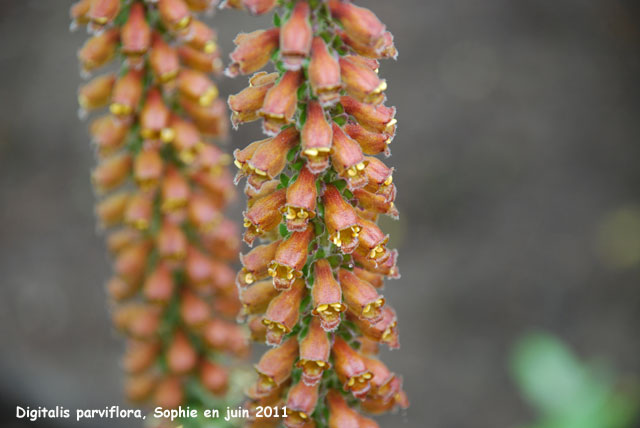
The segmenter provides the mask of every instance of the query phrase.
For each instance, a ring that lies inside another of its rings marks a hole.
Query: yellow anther
[[[321,304],[316,307],[316,311],[318,312],[322,312],[326,311],[329,307],[329,305],[327,304]]]
[[[389,186],[393,181],[393,177],[390,175],[384,182],[383,184],[386,186]]]
[[[160,133],[160,138],[164,143],[168,143],[174,140],[175,136],[175,131],[171,128],[163,128]]]
[[[313,157],[317,156],[319,153],[320,152],[316,149],[306,149],[305,151],[304,149],[304,154],[308,156]]]
[[[382,92],[387,89],[387,85],[386,80],[382,80],[380,84],[378,86],[373,92],[374,94],[378,94]]]
[[[177,30],[181,30],[187,27],[189,24],[191,20],[191,16],[186,16],[177,22],[175,27]]]
[[[396,124],[397,123],[397,119],[393,118],[387,123],[385,128],[385,132],[390,132]]]
[[[364,170],[366,165],[365,166],[364,162],[361,162],[357,164],[356,167],[357,170],[360,171]]]
[[[204,92],[199,98],[199,102],[200,106],[205,107],[209,106],[218,95],[218,90],[216,86],[212,86]]]
[[[216,51],[217,49],[217,43],[212,40],[206,42],[203,49],[205,53],[210,54]]]
[[[252,284],[255,280],[255,278],[253,274],[251,273],[246,273],[244,279],[245,283],[248,284]]]

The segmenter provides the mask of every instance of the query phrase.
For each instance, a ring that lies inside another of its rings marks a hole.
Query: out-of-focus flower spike
[[[90,126],[90,133],[92,137],[92,140],[97,147],[99,155],[102,157],[113,153],[122,147],[126,141],[126,137],[129,130],[128,126],[120,121],[115,119],[112,115],[104,115],[94,120]]]
[[[272,10],[276,5],[278,0],[241,0],[242,4],[251,14],[258,15],[266,13]]]
[[[371,387],[372,374],[367,368],[362,357],[354,350],[340,337],[335,337],[332,349],[332,354],[334,358],[335,369],[339,379],[343,384],[343,389],[352,393],[356,398],[364,398]]]
[[[195,19],[192,21],[190,33],[187,43],[193,48],[201,51],[207,54],[213,54],[218,49],[216,41],[216,33],[209,27],[201,21]]]
[[[218,95],[218,89],[207,76],[200,72],[188,69],[183,69],[178,76],[178,89],[182,95],[196,101],[203,107],[209,106]]]
[[[296,180],[287,188],[286,195],[286,204],[284,208],[284,214],[288,231],[301,231],[306,229],[309,220],[316,217],[316,201],[317,197],[316,180],[315,176],[307,167],[303,167],[300,172]]]
[[[110,233],[107,238],[107,247],[110,253],[115,255],[132,244],[139,241],[142,235],[136,230],[128,227],[124,227]]]
[[[312,314],[316,316],[320,319],[320,325],[324,331],[334,331],[340,323],[341,319],[341,313],[345,311],[346,307],[342,302],[342,294],[340,285],[335,279],[330,264],[326,259],[321,259],[315,262],[314,270],[315,278],[312,293],[313,309]]]
[[[179,407],[183,403],[185,398],[184,388],[180,376],[173,376],[169,377],[166,377],[160,380],[155,389],[153,401],[157,406],[172,409]]]
[[[333,141],[333,134],[331,126],[326,119],[321,105],[318,102],[310,101],[307,107],[307,118],[302,128],[301,134],[302,156],[308,160],[307,167],[313,174],[318,174],[326,170],[329,165],[329,156]]]
[[[331,345],[326,332],[322,327],[319,319],[314,317],[310,322],[307,334],[300,342],[300,352],[299,359],[296,365],[302,369],[302,381],[306,384],[310,386],[316,385],[322,377],[324,371],[332,367],[329,360]]]
[[[151,44],[151,29],[146,20],[145,9],[142,3],[133,3],[130,8],[128,20],[122,27],[121,34],[122,51],[128,58],[129,64],[135,68],[141,68],[143,61],[143,56],[147,51]]]
[[[138,192],[131,197],[128,202],[124,217],[125,223],[134,228],[143,231],[148,229],[151,223],[153,212],[153,195],[142,192]]]
[[[154,149],[148,149],[140,152],[140,154],[135,158],[134,167],[134,178],[141,189],[146,190],[155,189],[158,185],[164,170],[164,162],[158,150]]]
[[[259,376],[257,383],[257,393],[260,395],[266,395],[276,388],[284,382],[289,379],[295,360],[298,355],[298,340],[294,337],[289,339],[278,347],[267,351],[261,358],[255,368]]]
[[[211,270],[212,268],[210,259],[200,251],[192,246],[188,248],[185,263],[185,271],[188,283],[196,290],[208,291],[211,285]]]
[[[134,376],[128,377],[125,382],[125,394],[127,398],[133,402],[139,402],[147,399],[153,391],[157,382],[156,375],[146,372]]]
[[[177,76],[180,69],[180,65],[178,55],[175,49],[165,42],[159,33],[154,33],[151,49],[149,56],[149,64],[156,78],[163,84],[171,81]]]
[[[283,423],[289,428],[301,428],[311,420],[311,415],[314,411],[318,400],[318,385],[312,386],[307,385],[303,382],[297,382],[288,392],[286,405],[287,407],[287,417]]]
[[[368,46],[378,47],[384,44],[385,25],[379,20],[375,14],[366,8],[355,6],[354,4],[340,0],[329,0],[328,5],[332,16],[338,20],[342,25],[349,37],[358,42]]]
[[[143,372],[151,366],[155,361],[159,352],[159,344],[155,341],[143,341],[129,340],[127,343],[126,351],[122,361],[123,369],[128,373],[139,373]]]
[[[114,85],[110,108],[111,113],[119,117],[128,117],[136,111],[140,103],[143,92],[142,71],[131,69],[123,76],[118,79]]]
[[[264,343],[266,342],[266,334],[267,330],[266,326],[262,322],[262,316],[250,316],[248,319],[247,324],[250,334],[251,340],[255,342]],[[273,290],[271,282],[269,284]]]
[[[170,111],[164,102],[160,91],[156,88],[152,88],[147,92],[145,102],[141,110],[140,117],[140,135],[147,140],[161,140],[167,142],[171,141],[174,136],[174,132],[168,126],[170,115]]]
[[[273,85],[277,77],[277,73],[258,72],[249,79],[249,86],[237,94],[229,96],[228,101],[229,106],[232,112],[231,119],[232,123],[235,129],[239,124],[249,122],[259,119],[258,112],[262,106],[267,92]]]
[[[255,72],[261,69],[269,60],[274,51],[278,48],[279,42],[279,28],[273,28],[268,30],[259,30],[249,33],[241,33],[235,38],[234,43],[237,47],[230,55],[231,62],[225,72],[230,77],[234,77],[240,74],[247,74]]]
[[[245,287],[252,284],[256,281],[262,280],[268,276],[268,265],[274,258],[278,247],[282,241],[278,240],[268,244],[258,246],[246,254],[240,256],[240,260],[243,266],[243,267],[238,273],[236,279],[236,284],[241,288]]]
[[[147,257],[150,250],[150,246],[148,242],[139,242],[125,249],[116,256],[114,269],[115,273],[124,280],[132,284],[139,283],[145,271]]]
[[[346,180],[350,191],[364,187],[367,183],[367,177],[365,174],[365,169],[368,162],[365,158],[360,147],[355,141],[345,134],[343,130],[334,122],[332,126],[333,134],[333,146],[331,154],[332,163],[338,174]]]
[[[251,246],[256,238],[277,227],[282,217],[281,210],[286,201],[286,189],[280,189],[257,200],[250,209],[244,212],[244,226],[247,228],[244,235],[244,241]]]
[[[165,175],[162,180],[161,193],[161,207],[162,211],[167,213],[174,212],[183,208],[186,206],[189,200],[190,192],[189,184],[183,175],[174,167],[167,168],[167,170]]]
[[[344,269],[340,269],[338,275],[345,302],[350,311],[359,317],[371,323],[375,323],[381,320],[382,316],[381,308],[384,306],[385,300],[382,296],[378,294],[375,288],[367,282],[362,280],[351,272]]]
[[[289,290],[283,291],[270,302],[262,322],[267,326],[266,343],[273,346],[280,344],[286,334],[290,333],[294,326],[298,323],[299,317],[299,309],[306,286],[303,279],[296,279]]]
[[[205,359],[200,364],[200,381],[207,390],[217,396],[222,396],[227,392],[229,385],[229,372],[222,366]]]
[[[221,222],[222,218],[218,207],[210,197],[203,193],[197,193],[192,195],[188,205],[188,218],[198,231],[204,232],[212,230]]]
[[[222,72],[223,65],[220,56],[220,51],[216,50],[210,53],[195,49],[189,46],[183,45],[178,48],[178,54],[184,66],[192,68],[201,72],[219,74]]]
[[[352,206],[345,201],[336,187],[329,184],[326,188],[322,198],[325,206],[325,221],[332,243],[340,248],[343,253],[348,254],[352,253],[358,245],[358,237],[360,230],[358,223],[358,218]]]
[[[334,56],[330,54],[324,41],[321,37],[315,37],[312,42],[311,58],[308,70],[309,80],[313,93],[319,100],[322,106],[330,106],[335,104],[338,100],[340,95],[339,92],[341,88],[341,80],[340,67],[338,61]]]
[[[359,144],[364,154],[369,155],[376,155],[382,153],[387,157],[390,156],[389,144],[390,144],[394,136],[383,133],[369,131],[365,129],[357,123],[350,122],[345,125],[343,129],[347,134]]]
[[[197,353],[187,336],[183,331],[178,330],[174,335],[170,344],[167,350],[167,366],[172,373],[179,374],[184,374],[189,372],[195,368],[197,363]]]
[[[181,295],[180,310],[181,318],[185,325],[191,328],[198,328],[204,325],[209,320],[211,313],[210,307],[206,301],[195,293],[189,290],[184,290]]]
[[[161,259],[173,262],[178,262],[184,260],[187,254],[188,241],[186,235],[178,225],[174,224],[167,219],[162,225],[157,235],[156,243],[158,254]]]
[[[359,421],[359,416],[357,412],[349,407],[342,395],[338,390],[332,389],[327,393],[327,402],[329,410],[329,415],[328,428],[360,428]]]
[[[297,106],[297,90],[302,80],[303,75],[301,71],[288,71],[282,77],[267,93],[262,107],[257,113],[264,118],[263,127],[263,131],[269,135],[274,135],[279,132],[282,126],[291,123]]]
[[[115,193],[108,196],[96,205],[95,212],[100,222],[101,227],[106,228],[120,224],[124,217],[124,213],[126,209],[130,196],[129,192],[118,192],[120,193]]]
[[[280,51],[285,69],[291,70],[300,70],[303,61],[309,54],[311,49],[312,31],[309,20],[310,10],[309,5],[305,2],[298,2],[294,7],[288,20],[282,25],[280,33]]]
[[[81,107],[86,110],[92,110],[101,108],[108,104],[110,99],[114,83],[115,83],[115,76],[110,73],[95,78],[80,88],[78,94],[78,102]]]
[[[114,28],[107,30],[100,34],[88,39],[78,53],[78,58],[84,71],[89,72],[101,67],[111,60],[115,53],[119,36],[119,30]]]
[[[268,272],[273,278],[273,283],[276,289],[281,290],[285,290],[290,288],[296,279],[302,277],[302,269],[306,262],[308,254],[307,249],[315,234],[312,226],[308,226],[304,231],[294,232],[279,245],[276,251],[275,257],[269,266]]]
[[[394,136],[397,122],[395,118],[395,108],[382,105],[376,106],[360,102],[349,96],[342,96],[341,103],[347,113],[351,115],[367,130],[375,132],[382,132]]]

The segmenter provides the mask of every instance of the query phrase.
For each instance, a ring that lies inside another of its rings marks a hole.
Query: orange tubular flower
[[[397,315],[380,294],[385,278],[398,278],[397,251],[386,248],[389,237],[378,225],[379,215],[398,217],[392,171],[378,156],[388,157],[396,130],[395,107],[384,106],[387,81],[378,75],[379,60],[397,56],[392,36],[374,13],[347,0],[284,0],[274,21],[277,27],[238,36],[229,75],[257,73],[250,77],[248,87],[228,99],[234,125],[261,119],[263,132],[269,136],[235,151],[236,183],[246,176],[245,242],[251,245],[257,236],[266,241],[242,257],[243,265],[236,278],[253,340],[281,346],[266,353],[257,367],[259,379],[248,391],[250,412],[260,405],[287,405],[288,412],[285,418],[254,419],[250,426],[276,426],[281,421],[286,427],[375,428],[378,423],[359,414],[359,410],[376,414],[409,404],[400,379],[375,357],[382,345],[398,348]],[[228,0],[226,7],[248,8],[249,0]],[[275,73],[258,72],[270,59],[275,64]]]
[[[91,111],[108,106],[110,112],[95,119],[90,126],[92,141],[97,146],[98,164],[92,174],[93,185],[102,198],[96,203],[96,214],[102,228],[106,228],[108,248],[114,259],[114,274],[106,286],[112,301],[114,323],[129,339],[124,361],[127,397],[137,401],[151,401],[154,405],[172,408],[180,405],[205,406],[202,396],[189,392],[186,385],[194,385],[218,396],[224,396],[236,371],[211,360],[221,353],[239,357],[247,356],[248,346],[244,332],[234,322],[241,305],[234,282],[234,271],[228,266],[237,256],[239,241],[235,239],[236,227],[222,216],[234,193],[232,178],[227,168],[230,158],[213,144],[214,139],[225,136],[227,112],[208,73],[221,70],[214,32],[194,17],[194,12],[208,10],[216,0],[81,0],[72,6],[71,15],[75,25],[88,25],[90,30],[98,30],[77,53],[84,72],[93,72],[115,57],[123,65],[120,74],[110,72],[92,79],[78,91],[78,100],[82,110]],[[263,313],[278,294],[269,280],[251,299],[250,292],[245,293],[247,313]],[[276,249],[276,243],[269,254],[244,257],[247,269],[244,280],[265,278]],[[281,309],[271,317],[291,329],[296,321],[285,317],[286,312]],[[275,209],[279,218],[287,190],[282,189]],[[281,144],[285,153],[298,141],[294,139]],[[268,217],[269,209],[260,209],[259,203],[254,214]],[[284,165],[264,168],[276,176]],[[277,30],[272,45],[277,46]]]

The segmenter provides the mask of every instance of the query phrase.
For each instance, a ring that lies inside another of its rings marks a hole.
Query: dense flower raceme
[[[217,89],[208,74],[222,71],[214,32],[193,14],[214,6],[212,0],[157,0],[153,1],[83,0],[72,6],[71,13],[75,23],[86,25],[92,34],[78,53],[83,71],[92,73],[117,57],[116,70],[93,78],[78,90],[82,110],[93,111],[107,106],[110,112],[93,120],[90,129],[97,150],[98,164],[92,174],[93,184],[100,197],[95,209],[100,223],[107,231],[107,242],[114,259],[114,276],[106,286],[113,303],[113,323],[129,338],[123,365],[127,374],[126,391],[129,398],[136,401],[150,400],[159,407],[172,408],[182,404],[194,407],[207,404],[202,397],[224,396],[230,383],[232,357],[246,355],[249,342],[234,320],[240,307],[234,280],[235,272],[229,265],[237,256],[239,248],[236,226],[222,215],[235,190],[229,168],[231,158],[208,141],[228,133],[226,104],[217,97]]]
[[[395,313],[381,294],[384,278],[398,278],[397,251],[387,248],[388,237],[376,224],[380,214],[397,218],[392,170],[377,155],[389,156],[389,145],[396,131],[395,108],[384,106],[386,82],[378,76],[378,59],[397,56],[391,35],[372,12],[346,1],[299,0],[281,2],[283,7],[274,18],[275,27],[237,36],[227,75],[251,74],[248,87],[228,99],[234,125],[262,119],[262,129],[268,137],[235,151],[236,182],[246,177],[247,208],[244,212],[244,241],[253,248],[241,257],[243,267],[236,277],[242,305],[253,339],[272,346],[255,365],[259,378],[249,390],[249,406],[286,406],[286,412],[268,421],[256,419],[256,426],[318,427],[353,428],[377,427],[376,422],[361,413],[376,414],[409,405],[399,376],[393,373],[376,357],[380,344],[393,349],[399,347]],[[275,64],[275,73],[260,71],[270,60]]]

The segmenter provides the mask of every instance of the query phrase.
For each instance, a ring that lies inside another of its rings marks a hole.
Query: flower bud
[[[234,77],[240,74],[248,74],[259,70],[266,65],[274,51],[278,48],[279,31],[278,27],[267,30],[259,30],[249,33],[241,33],[235,38],[234,43],[236,46],[235,50],[230,54],[231,63],[225,72],[229,77]]]
[[[308,247],[315,234],[313,227],[309,226],[304,231],[294,232],[278,246],[274,259],[269,266],[269,273],[273,278],[273,282],[276,289],[281,290],[288,289],[296,279],[302,277],[302,269],[306,262],[308,254]]]
[[[127,343],[126,351],[122,361],[124,369],[127,373],[141,373],[153,365],[158,355],[159,348],[159,344],[154,341],[149,342],[145,341],[141,341],[129,340]]]
[[[366,270],[356,266],[353,270],[353,273],[359,278],[373,285],[377,289],[381,289],[384,285],[384,278],[383,276]]]
[[[308,160],[307,167],[313,174],[318,174],[326,170],[329,165],[329,156],[331,149],[333,138],[332,129],[326,119],[322,108],[318,102],[310,101],[307,106],[307,117],[302,129],[301,134],[302,156]]]
[[[340,58],[339,62],[341,71],[341,78],[347,92],[352,96],[360,101],[370,104],[380,104],[384,99],[384,91],[387,87],[386,81],[378,77],[377,73],[370,68],[355,61],[349,58]]]
[[[239,124],[250,122],[258,119],[258,111],[262,106],[267,92],[273,85],[278,76],[277,73],[258,72],[249,79],[249,86],[237,94],[229,96],[228,101],[229,106],[232,112],[231,119],[232,123],[235,129]]]
[[[106,31],[87,40],[78,53],[78,58],[82,66],[85,71],[92,71],[104,65],[112,59],[115,53],[117,43],[119,36],[119,30],[114,28]]]
[[[164,168],[164,162],[158,150],[154,149],[150,149],[146,150],[142,150],[137,156],[134,163],[134,178],[142,190],[150,190],[156,188],[162,176]]]
[[[166,83],[172,80],[178,75],[180,68],[180,63],[176,50],[165,42],[160,34],[154,33],[153,38],[152,47],[149,56],[149,64],[156,78],[162,84]]]
[[[280,36],[280,51],[285,68],[289,70],[300,70],[302,62],[309,54],[311,48],[312,32],[311,26],[309,20],[310,10],[309,5],[305,2],[298,2],[293,9],[289,18],[281,27]]]
[[[317,96],[322,106],[330,106],[335,104],[338,100],[340,95],[341,83],[340,67],[338,61],[334,56],[330,54],[324,40],[320,37],[314,37],[312,44],[311,58],[308,70],[309,80],[313,94]]]
[[[91,110],[101,108],[108,104],[110,99],[113,86],[115,81],[115,76],[110,73],[95,78],[80,88],[78,92],[78,102],[81,108],[87,110]]]
[[[287,417],[285,421],[285,426],[292,428],[302,427],[311,420],[311,415],[314,411],[318,400],[318,385],[312,386],[308,386],[303,382],[299,382],[288,391],[286,407],[287,407]]]
[[[278,240],[268,244],[258,246],[246,254],[240,254],[240,260],[243,266],[243,267],[238,273],[236,279],[237,286],[242,288],[252,284],[256,281],[264,279],[268,276],[268,265],[274,258],[278,247],[282,241]],[[272,284],[270,280],[268,284]]]
[[[314,267],[315,279],[312,290],[313,308],[312,314],[319,317],[322,329],[326,331],[334,331],[340,323],[340,314],[346,310],[346,306],[342,302],[342,294],[340,285],[335,279],[329,262],[325,259],[317,260]]]
[[[218,396],[224,395],[228,389],[229,383],[229,375],[226,369],[222,366],[204,359],[200,365],[200,380],[207,390]]]
[[[382,132],[391,135],[395,134],[397,120],[394,118],[395,114],[395,108],[382,105],[376,106],[360,102],[353,98],[348,96],[342,96],[340,100],[344,108],[346,113],[351,115],[367,130],[375,132]]]
[[[272,281],[260,281],[249,286],[242,290],[240,294],[240,298],[243,307],[242,312],[243,315],[261,314],[265,312],[270,302],[280,293],[273,286]]]
[[[133,296],[138,290],[137,284],[132,284],[125,281],[121,278],[117,277],[113,277],[106,283],[106,288],[109,295],[114,301],[119,302],[127,299]]]
[[[115,255],[125,248],[139,240],[141,236],[137,230],[131,228],[125,227],[109,234],[107,238],[107,247],[110,253]]]
[[[189,199],[190,192],[189,184],[183,175],[175,168],[172,167],[167,169],[167,171],[162,181],[161,190],[161,210],[166,213],[174,212],[185,207]]]
[[[360,227],[358,224],[358,218],[352,206],[344,200],[338,190],[332,185],[328,185],[322,198],[325,208],[325,221],[332,243],[340,248],[343,253],[348,254],[352,253],[358,245],[358,238]]]
[[[259,377],[257,384],[257,393],[262,396],[266,395],[290,378],[294,362],[298,354],[298,343],[296,338],[292,337],[276,348],[271,349],[264,353],[257,365],[255,367]]]
[[[338,275],[345,302],[350,311],[362,319],[364,319],[371,323],[376,323],[382,318],[381,307],[385,304],[385,299],[377,293],[376,289],[372,285],[367,282],[362,280],[352,273],[344,269],[340,269]]]
[[[312,386],[317,384],[322,377],[323,371],[331,367],[329,360],[331,345],[328,337],[324,329],[322,328],[320,320],[314,317],[309,324],[309,329],[307,335],[300,341],[300,352],[299,359],[296,366],[302,369],[302,381],[306,384]]]
[[[106,156],[113,153],[121,148],[125,144],[127,135],[129,130],[129,127],[111,115],[104,115],[94,120],[90,126],[90,132],[92,136],[92,140],[96,145],[100,156]]]
[[[167,220],[165,220],[157,235],[156,243],[158,254],[160,258],[172,261],[180,261],[185,259],[187,253],[188,241],[186,235],[179,226]]]
[[[347,123],[344,127],[344,131],[359,144],[364,154],[369,155],[376,155],[382,153],[387,157],[390,155],[389,145],[393,138],[394,137],[384,133],[381,133],[368,131],[358,124],[356,123]]]
[[[129,198],[129,193],[125,192],[120,192],[108,196],[98,203],[96,206],[95,212],[100,221],[101,227],[106,228],[114,226],[122,222]]]
[[[378,46],[370,46],[357,41],[352,38],[344,31],[338,31],[338,33],[344,43],[350,47],[359,55],[369,58],[388,58],[397,59],[398,52],[394,44],[393,36],[389,31],[385,31],[382,36],[382,40],[378,42]]]
[[[187,251],[187,256],[185,262],[185,270],[188,282],[196,288],[199,289],[206,289],[211,286],[212,280],[211,281],[212,269],[211,262],[209,258],[194,247],[189,247]]]
[[[397,250],[387,251],[389,255],[383,259],[384,261],[373,260],[370,258],[357,251],[353,253],[353,259],[364,268],[375,273],[381,274],[391,278],[396,279],[400,277],[400,274],[396,264],[397,256]]]
[[[129,116],[137,110],[141,100],[143,92],[142,72],[137,70],[131,69],[122,77],[117,80],[113,89],[113,94],[111,99],[110,112],[116,116],[123,117]]]
[[[188,45],[194,49],[199,50],[205,53],[210,54],[214,53],[217,49],[216,39],[216,35],[214,31],[201,21],[194,19],[191,24],[189,37],[187,40]]]
[[[368,46],[372,46],[376,47],[381,46],[384,42],[385,25],[380,21],[374,13],[365,8],[356,6],[351,3],[344,2],[339,0],[329,0],[328,5],[332,17],[338,20],[342,26],[345,32],[351,39]]]
[[[269,135],[276,135],[284,125],[291,123],[297,106],[297,90],[302,80],[303,76],[302,71],[287,71],[277,83],[267,92],[263,105],[258,114],[264,118],[263,131]]]
[[[140,114],[140,134],[144,139],[151,140],[156,140],[171,141],[174,137],[172,130],[168,127],[170,112],[165,104],[160,91],[156,88],[152,88],[147,92],[145,101]]]
[[[274,298],[270,302],[262,322],[267,326],[266,343],[269,345],[279,345],[282,341],[285,335],[291,332],[292,328],[298,323],[299,317],[299,309],[306,287],[305,283],[303,279],[296,279],[289,290],[283,291]]]
[[[92,173],[92,181],[95,189],[101,193],[109,191],[114,189],[121,185],[127,178],[131,169],[131,157],[125,153],[121,153],[104,160],[98,164]]]
[[[244,217],[244,225],[246,229],[243,239],[248,245],[252,245],[256,237],[261,236],[265,233],[276,228],[282,219],[281,210],[286,201],[286,189],[281,189],[275,191],[269,195],[262,197],[255,202],[252,207],[243,213]]]
[[[183,0],[158,0],[158,11],[161,19],[166,26],[172,31],[184,34],[187,30],[191,23],[191,15],[187,5]]]
[[[218,74],[221,72],[223,65],[220,56],[219,50],[215,50],[214,52],[210,53],[198,50],[186,45],[178,46],[178,54],[184,66],[201,72]]]
[[[139,311],[137,311],[127,327],[127,333],[136,338],[143,339],[148,339],[153,337],[157,334],[160,323],[161,312],[156,307],[148,306],[142,306]]]
[[[166,377],[159,382],[155,389],[153,401],[156,406],[167,409],[177,409],[184,401],[184,388],[181,381],[181,378],[176,376],[172,376],[170,377]]]
[[[370,382],[373,376],[371,372],[367,370],[366,366],[362,357],[355,351],[340,336],[334,337],[334,343],[332,349],[332,354],[334,359],[335,369],[339,379],[343,384],[343,389],[347,391],[351,391],[356,398],[363,398],[367,393],[371,387]]]
[[[167,365],[170,372],[177,374],[184,374],[189,372],[195,368],[198,357],[197,352],[184,332],[178,330],[174,335],[170,344],[167,350]]]
[[[364,172],[367,164],[360,147],[355,141],[345,134],[343,130],[334,122],[332,126],[333,132],[333,149],[331,153],[332,164],[340,176],[346,180],[350,191],[364,187],[367,183],[367,177]]]
[[[145,296],[149,301],[164,304],[168,303],[173,295],[174,288],[174,284],[171,270],[165,265],[165,264],[160,263],[145,280],[143,287],[143,291]]]
[[[183,69],[178,76],[178,89],[182,95],[196,101],[203,107],[209,106],[218,95],[218,88],[210,81],[206,75],[200,72],[188,69]]]
[[[356,251],[358,252],[372,261],[377,265],[382,264],[389,258],[391,254],[386,247],[386,243],[388,242],[389,236],[384,234],[376,224],[370,221],[360,218],[359,220],[359,224],[361,228],[359,236],[359,245]]]
[[[303,167],[297,178],[292,184],[288,186],[286,193],[286,204],[284,208],[287,230],[292,231],[301,231],[307,229],[308,220],[315,217],[317,192],[314,174],[310,172],[308,168]]]
[[[357,412],[349,407],[339,391],[332,389],[327,393],[327,402],[329,410],[329,417],[328,428],[360,428],[359,421],[359,416]]]
[[[88,16],[93,23],[101,27],[109,23],[115,19],[120,10],[120,0],[92,0],[88,15]]]
[[[259,189],[267,181],[274,179],[281,173],[286,164],[286,158],[288,151],[296,145],[299,139],[299,135],[295,127],[290,127],[283,130],[275,136],[265,141],[257,147],[250,159],[246,160],[246,166],[250,172],[248,183],[252,188]]]
[[[187,114],[193,118],[194,122],[201,133],[214,137],[222,137],[226,135],[228,128],[226,105],[221,99],[215,99],[209,106],[203,106],[186,98],[181,98],[180,104]]]
[[[205,322],[209,320],[210,314],[210,308],[207,302],[202,298],[196,294],[188,290],[184,290],[181,295],[180,306],[180,311],[181,319],[187,327],[194,328],[200,327],[205,324]]]
[[[149,48],[151,43],[151,30],[146,19],[144,7],[142,3],[133,3],[130,8],[129,16],[127,22],[122,26],[121,33],[122,52],[127,56],[130,64],[136,67],[142,65],[143,56]]]
[[[134,402],[139,402],[147,399],[152,392],[156,384],[156,379],[154,375],[147,372],[148,373],[143,373],[133,376],[127,378],[125,382],[125,394],[128,399]]]
[[[125,223],[138,230],[146,230],[149,228],[153,214],[153,196],[147,193],[136,193],[129,198],[129,199],[124,216]]]

